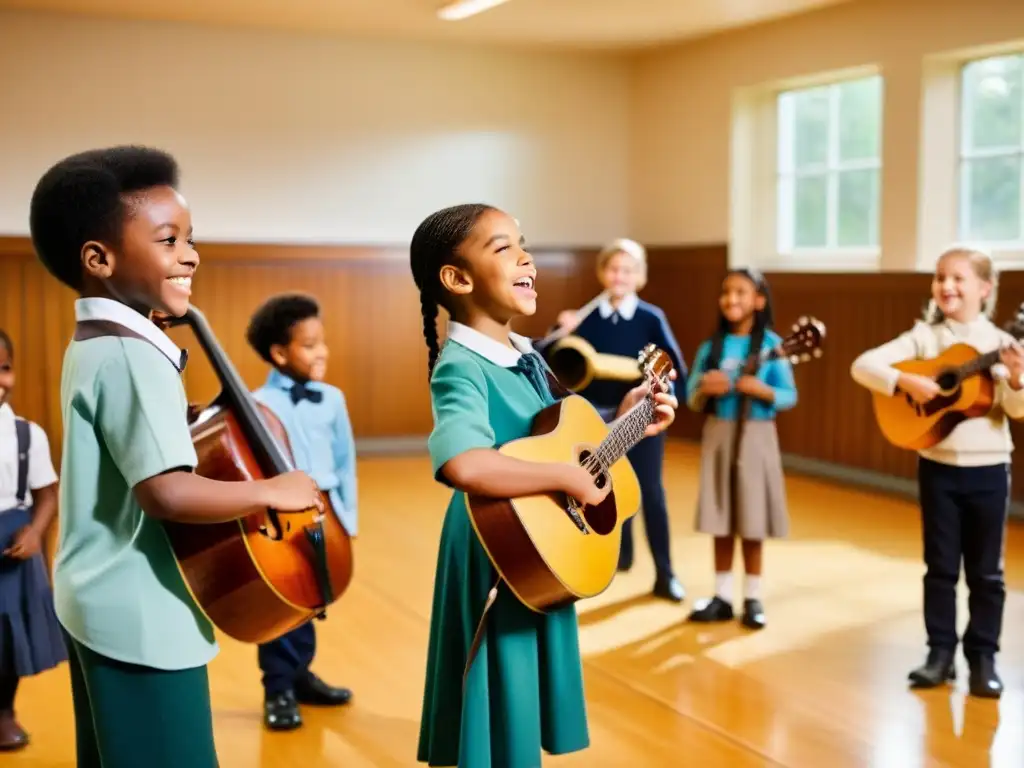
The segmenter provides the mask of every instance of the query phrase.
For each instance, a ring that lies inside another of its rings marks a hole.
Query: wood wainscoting
[[[200,244],[202,263],[193,296],[248,385],[257,387],[268,370],[246,344],[243,334],[252,311],[271,294],[295,290],[311,293],[321,301],[331,356],[328,380],[345,391],[356,437],[362,444],[425,437],[431,426],[425,350],[418,300],[404,247],[387,247]],[[929,295],[929,275],[914,273],[846,274],[769,273],[777,324],[782,333],[801,315],[815,315],[828,326],[824,357],[795,370],[801,402],[777,420],[783,447],[792,467],[854,479],[850,473],[869,473],[907,483],[914,475],[914,455],[888,446],[875,426],[868,394],[853,382],[848,372],[855,355],[908,329]],[[10,332],[17,350],[18,385],[12,401],[17,412],[40,423],[50,435],[55,462],[59,459],[61,428],[59,392],[61,360],[73,327],[73,294],[50,277],[36,262],[28,238],[0,238],[0,326]],[[719,286],[728,264],[725,245],[660,247],[650,249],[650,281],[642,296],[665,310],[688,363],[714,325]],[[540,307],[537,315],[518,324],[517,331],[540,336],[561,309],[581,306],[597,293],[593,249],[538,249]],[[218,392],[212,371],[202,354],[191,355],[185,384],[191,401],[205,403]],[[998,322],[1005,322],[1024,298],[1024,274],[1010,271],[1001,278]],[[679,438],[699,439],[701,416],[683,411],[670,433]],[[1015,499],[1024,500],[1024,470],[1014,469]],[[186,328],[171,332],[182,346],[199,348]],[[1015,442],[1024,448],[1024,428],[1013,426]]]

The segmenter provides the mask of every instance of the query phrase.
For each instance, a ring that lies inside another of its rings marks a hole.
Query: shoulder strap
[[[90,339],[111,336],[123,338],[134,338],[148,343],[157,348],[153,341],[127,327],[115,322],[107,320],[83,320],[77,322],[73,337],[74,341],[84,341]],[[187,350],[182,350],[180,359],[178,363],[172,362],[179,374],[183,372],[187,361]]]
[[[23,506],[28,489],[29,450],[31,446],[31,432],[29,422],[17,417],[15,421],[18,455],[18,473],[16,499],[19,507]]]

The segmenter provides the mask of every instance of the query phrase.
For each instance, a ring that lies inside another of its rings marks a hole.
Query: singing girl
[[[459,205],[430,214],[418,227],[411,241],[411,268],[420,297],[428,359],[434,427],[428,445],[436,478],[454,489],[443,524],[434,590],[418,760],[433,766],[538,768],[542,750],[559,755],[585,749],[589,742],[575,606],[571,605],[541,614],[524,606],[504,583],[496,584],[495,571],[470,522],[464,500],[467,492],[501,499],[563,490],[586,504],[598,504],[608,492],[596,488],[592,475],[575,463],[525,461],[505,456],[497,450],[503,443],[528,436],[535,416],[555,400],[544,363],[525,338],[511,332],[512,318],[536,313],[536,269],[514,218],[488,205]],[[663,431],[674,418],[676,400],[670,394],[655,394],[657,420],[646,429],[647,440]],[[623,414],[648,394],[644,385],[629,390],[618,408]],[[440,349],[436,325],[440,305],[450,316],[446,345]]]

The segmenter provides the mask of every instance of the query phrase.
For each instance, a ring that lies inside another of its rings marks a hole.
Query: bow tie
[[[535,353],[523,353],[512,370],[525,374],[529,381],[544,401],[553,402],[546,368],[540,358]]]
[[[304,382],[296,382],[290,389],[290,394],[293,404],[298,404],[301,400],[306,399],[315,404],[321,402],[323,398],[323,392],[311,389]]]

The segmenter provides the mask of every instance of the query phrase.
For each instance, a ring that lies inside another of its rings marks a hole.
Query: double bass
[[[282,513],[269,509],[231,522],[207,524],[164,523],[179,569],[192,596],[213,625],[232,638],[246,643],[265,643],[314,618],[324,618],[327,608],[345,592],[353,576],[352,542],[334,512],[328,496],[321,491],[325,511],[311,509],[297,513]],[[159,326],[189,325],[208,358],[222,388],[221,392],[190,428],[198,460],[197,475],[221,481],[246,481],[268,478],[294,470],[286,429],[271,410],[255,400],[218,342],[202,313],[192,306],[182,318],[161,317]]]

